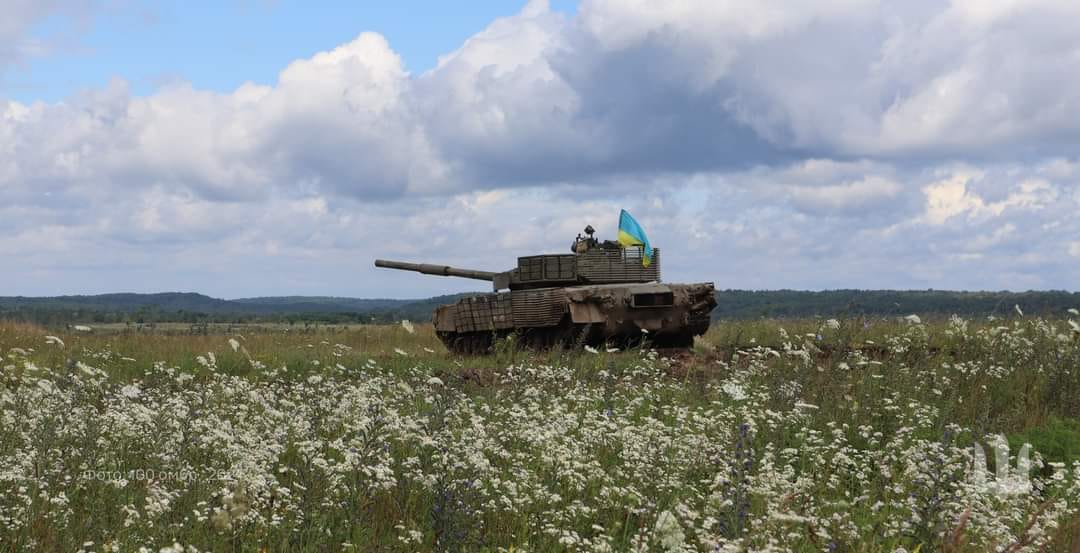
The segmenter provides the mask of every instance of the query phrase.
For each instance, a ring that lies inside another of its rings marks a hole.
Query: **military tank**
[[[648,266],[642,263],[643,246],[625,246],[613,241],[600,241],[593,237],[595,231],[590,226],[574,240],[570,254],[550,254],[519,257],[515,268],[500,273],[441,265],[375,260],[375,266],[441,276],[450,276],[493,282],[493,292],[464,297],[454,304],[440,306],[434,311],[432,321],[437,335],[451,352],[466,354],[489,354],[496,340],[512,335],[523,345],[536,349],[612,344],[621,347],[636,346],[644,340],[658,348],[686,348],[692,345],[694,336],[706,333],[710,322],[710,313],[716,304],[713,283],[669,284],[661,282],[659,249],[654,249]]]

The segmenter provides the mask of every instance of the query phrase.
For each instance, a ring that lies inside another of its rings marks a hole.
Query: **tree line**
[[[402,320],[427,321],[437,305],[456,302],[462,295],[443,296],[421,300],[360,300],[353,298],[264,298],[255,303],[248,300],[219,300],[195,294],[74,296],[48,298],[0,298],[0,319],[55,325],[84,322],[101,324],[120,323],[142,324],[171,322],[196,324],[203,323],[286,323],[319,322],[331,324],[390,323]],[[955,314],[965,316],[1012,315],[1018,307],[1024,314],[1051,317],[1064,316],[1069,308],[1080,308],[1080,293],[1063,291],[1000,292],[855,290],[808,291],[788,290],[759,291],[727,289],[716,292],[718,304],[712,315],[716,320],[740,320],[762,318],[801,318],[857,316],[948,315]],[[168,300],[155,303],[159,296]]]

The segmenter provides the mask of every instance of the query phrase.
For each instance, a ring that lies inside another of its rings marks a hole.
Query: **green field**
[[[427,326],[316,325],[96,326],[88,331],[0,323],[0,551],[528,551],[1076,551],[1080,537],[1080,317],[1046,320],[1015,314],[1005,319],[917,321],[889,318],[719,323],[686,354],[650,350],[534,353],[502,341],[488,358],[451,356]],[[1034,445],[1029,471],[1016,459],[1025,441]],[[996,460],[994,443],[1012,456]]]

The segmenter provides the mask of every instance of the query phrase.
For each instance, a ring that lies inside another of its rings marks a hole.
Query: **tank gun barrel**
[[[396,261],[376,259],[375,262],[376,267],[386,268],[418,272],[424,274],[443,276],[451,276],[488,281],[494,281],[498,273],[494,272],[458,268],[444,265],[426,264],[419,264]]]

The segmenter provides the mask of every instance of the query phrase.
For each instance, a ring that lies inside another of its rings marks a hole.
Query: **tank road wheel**
[[[455,347],[455,353],[463,355],[472,355],[472,338],[467,334],[459,334],[456,339]]]
[[[545,333],[543,328],[528,328],[521,331],[518,336],[518,341],[521,346],[536,351],[544,349],[546,340]]]
[[[448,351],[454,354],[462,355],[468,353],[467,348],[467,336],[454,332],[451,331],[447,332],[441,332],[437,334]]]
[[[492,333],[486,332],[471,332],[462,334],[458,338],[458,346],[456,352],[467,355],[485,355],[490,353],[493,343],[493,337]]]
[[[476,332],[460,333],[449,331],[436,333],[447,349],[447,350],[454,354],[461,355],[485,355],[491,353],[492,347],[494,342],[495,334],[491,332]]]
[[[474,355],[485,355],[491,352],[491,350],[493,343],[493,335],[490,333],[475,333],[470,337],[472,338],[471,347],[471,353]]]
[[[674,334],[670,334],[657,337],[654,343],[655,348],[670,349],[688,349],[693,346],[694,338],[693,332],[687,329]]]
[[[558,331],[553,340],[553,346],[563,350],[571,351],[580,350],[586,345],[590,344],[590,339],[593,329],[592,323],[579,324],[574,323],[567,319],[557,327]]]
[[[552,349],[557,343],[559,333],[557,327],[545,327],[539,328],[531,329],[528,339],[528,347],[536,351],[544,351]]]
[[[518,331],[518,344],[533,351],[541,351],[566,347],[571,341],[570,337],[574,324],[566,317],[558,324],[553,326],[533,327],[525,328]]]
[[[471,341],[469,336],[465,335],[459,335],[455,338],[454,349],[454,353],[461,355],[467,355],[471,354]]]

